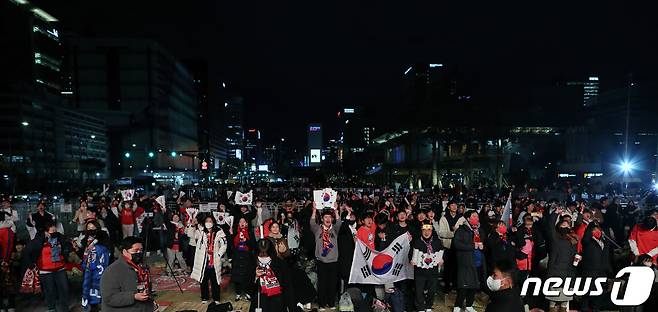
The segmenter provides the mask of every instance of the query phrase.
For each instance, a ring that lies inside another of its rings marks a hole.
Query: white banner
[[[216,211],[218,207],[218,202],[208,202],[208,206],[211,211]]]
[[[240,191],[236,191],[235,194],[235,205],[250,205],[252,204],[253,196],[253,190],[251,190],[247,193],[241,193]]]
[[[334,205],[336,201],[337,195],[336,191],[330,188],[326,188],[321,190],[314,190],[313,195],[314,201],[318,209],[331,208],[335,208]]]
[[[413,274],[414,270],[409,260],[410,238],[408,234],[403,234],[396,238],[384,251],[379,252],[369,249],[361,240],[357,240],[354,253],[349,283],[368,284],[375,284],[380,285],[393,283],[397,281],[414,278]]]
[[[209,208],[208,204],[199,204],[199,212],[201,212],[206,213],[211,212]]]
[[[123,201],[129,201],[133,200],[134,192],[133,188],[128,190],[121,190],[121,194],[123,199]]]

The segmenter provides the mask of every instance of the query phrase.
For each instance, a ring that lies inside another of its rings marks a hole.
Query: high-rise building
[[[583,105],[586,106],[592,105],[594,104],[599,93],[599,78],[591,76],[587,78],[589,79],[583,83]]]
[[[308,125],[308,141],[307,154],[305,164],[309,166],[320,166],[322,161],[322,147],[323,149],[322,125],[317,123],[313,123]]]
[[[595,76],[590,76],[584,81],[569,81],[565,84],[568,86],[582,88],[582,100],[583,106],[591,106],[595,105],[597,101],[597,97],[599,93],[599,77]]]
[[[108,127],[109,161],[112,176],[135,175],[145,172],[158,171],[177,172],[196,169],[198,146],[198,102],[195,89],[194,79],[186,67],[157,42],[145,39],[129,39],[89,38],[70,36],[67,44],[73,84],[73,106],[87,113],[103,119]]]
[[[3,48],[3,56],[0,60],[0,67],[4,69],[0,75],[0,131],[5,139],[0,139],[0,158],[3,162],[0,169],[11,186],[21,188],[28,185],[31,189],[52,186],[57,182],[83,179],[87,177],[104,177],[107,158],[107,143],[104,139],[106,130],[103,120],[94,118],[86,114],[66,109],[64,97],[71,93],[63,69],[64,51],[57,18],[26,0],[0,1],[0,29],[2,37],[7,43]],[[97,139],[90,143],[91,136]]]
[[[363,128],[363,139],[365,146],[367,146],[371,144],[374,138],[375,127],[366,126],[364,127]]]
[[[261,134],[260,130],[254,128],[250,128],[245,132],[243,160],[250,165],[252,164],[256,164],[256,166],[264,164],[263,150]]]
[[[243,159],[244,145],[243,118],[243,97],[234,97],[229,99],[224,103],[225,111],[226,137],[226,142],[228,146],[228,158],[235,159]]]

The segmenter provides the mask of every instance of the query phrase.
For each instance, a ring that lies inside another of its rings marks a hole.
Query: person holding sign
[[[421,236],[413,241],[412,258],[411,263],[414,267],[415,289],[415,303],[417,311],[422,311],[431,312],[438,283],[439,269],[443,264],[443,246],[440,239],[434,237],[433,227],[431,221],[427,221],[421,225]]]
[[[338,209],[325,209],[322,213],[320,224],[316,223],[317,209],[314,202],[309,226],[315,237],[315,255],[317,260],[318,280],[318,303],[320,308],[333,308],[335,303],[335,297],[337,290],[338,266],[338,253],[337,240],[339,231],[342,223],[338,214]]]

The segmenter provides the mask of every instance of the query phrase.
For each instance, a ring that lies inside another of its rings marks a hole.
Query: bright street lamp
[[[29,122],[25,121],[24,121],[20,123],[24,126],[29,126]]]

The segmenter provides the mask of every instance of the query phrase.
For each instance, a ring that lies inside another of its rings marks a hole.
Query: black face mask
[[[563,235],[565,235],[571,233],[571,229],[569,228],[562,228],[562,227],[558,229],[558,232]]]
[[[136,264],[141,264],[143,260],[143,256],[144,256],[143,252],[137,252],[139,253],[135,253],[131,254],[131,261]]]
[[[98,234],[98,230],[96,229],[92,230],[87,230],[85,231],[85,235],[89,236],[93,236],[92,237],[97,235]]]

